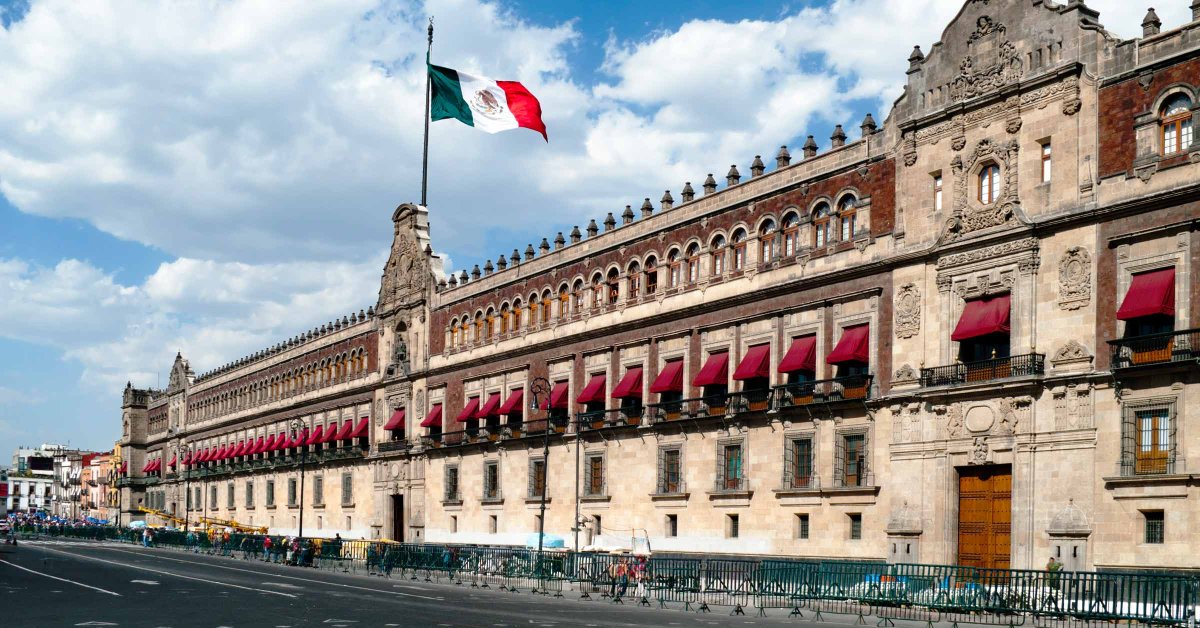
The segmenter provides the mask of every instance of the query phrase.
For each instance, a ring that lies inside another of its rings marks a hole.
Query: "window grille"
[[[718,463],[717,476],[717,485],[716,490],[720,491],[739,490],[744,490],[743,455],[743,446],[741,442],[733,443],[726,442],[717,444],[717,459]]]
[[[1175,400],[1127,405],[1123,408],[1122,425],[1122,443],[1121,476],[1165,474],[1174,473],[1177,451],[1176,429],[1177,419]]]
[[[1163,511],[1159,510],[1157,511],[1143,511],[1144,521],[1144,542],[1147,544],[1162,544],[1165,540],[1165,519]]]
[[[254,508],[254,486],[253,481],[247,481],[245,485],[245,504],[247,508]]]
[[[836,448],[834,461],[835,465],[835,486],[849,487],[860,486],[870,486],[870,478],[868,472],[868,441],[866,432],[840,433],[835,440]]]
[[[604,457],[601,455],[588,455],[585,467],[586,474],[584,483],[585,495],[592,496],[601,496],[606,494],[604,467]]]
[[[297,506],[297,481],[294,479],[288,479],[287,486],[287,502],[289,506]]]
[[[234,483],[231,482],[227,484],[227,509],[232,511],[235,507],[235,494]]]
[[[456,466],[446,466],[445,472],[444,500],[450,502],[461,501],[459,483],[459,468]]]
[[[813,473],[813,441],[811,436],[791,438],[785,441],[784,451],[783,488],[810,488],[814,486]]]
[[[315,475],[313,478],[312,488],[313,494],[312,500],[314,505],[318,505],[323,504],[323,476],[319,475]]]
[[[680,448],[664,448],[659,450],[658,465],[658,494],[678,494],[684,492],[684,487],[682,475],[682,454]]]
[[[545,459],[530,459],[528,481],[528,498],[540,498],[545,488],[546,474]]]
[[[349,473],[342,474],[342,506],[348,506],[353,504],[353,476]]]
[[[269,507],[275,507],[275,485],[274,480],[268,480],[266,486],[266,505]]]
[[[498,469],[498,463],[494,461],[486,461],[484,467],[483,498],[491,500],[500,498],[500,489]]]

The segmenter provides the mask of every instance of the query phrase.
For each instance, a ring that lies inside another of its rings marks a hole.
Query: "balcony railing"
[[[705,397],[658,403],[645,406],[651,422],[659,422],[720,416],[724,416],[728,410],[729,395],[711,395]]]
[[[872,471],[865,470],[858,473],[839,472],[834,474],[833,481],[833,486],[839,488],[874,487],[875,484]]]
[[[735,392],[728,394],[727,412],[731,414],[737,414],[749,412],[763,412],[771,409],[772,392],[770,388]]]
[[[1119,339],[1108,341],[1111,352],[1111,367],[1117,369],[1156,364],[1165,364],[1179,362],[1191,362],[1200,364],[1200,329],[1178,331]]]
[[[729,476],[719,475],[715,479],[714,488],[714,492],[720,493],[723,492],[739,492],[747,490],[748,484],[745,476]]]
[[[778,409],[849,400],[869,399],[871,395],[871,388],[873,381],[873,374],[846,376],[830,379],[799,382],[778,386],[773,389],[774,407]]]
[[[407,440],[401,439],[397,440],[387,441],[378,444],[378,451],[381,452],[403,451],[407,449],[409,445]]]
[[[1117,465],[1118,476],[1123,477],[1139,477],[1182,474],[1186,473],[1185,460],[1176,456],[1176,451],[1139,452],[1126,453]]]
[[[996,358],[987,360],[921,369],[920,382],[921,387],[927,387],[991,381],[1013,377],[1039,375],[1044,374],[1045,354],[1032,353],[1002,358]]]
[[[612,427],[636,425],[640,424],[645,410],[641,405],[632,407],[576,413],[577,424],[579,431],[586,431]]]
[[[814,473],[810,472],[801,474],[789,474],[782,482],[781,489],[785,491],[812,490],[816,490],[820,488],[820,478]]]

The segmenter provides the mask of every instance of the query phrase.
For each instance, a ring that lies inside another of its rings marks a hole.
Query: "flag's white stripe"
[[[463,99],[471,110],[475,128],[491,133],[517,128],[518,122],[508,107],[506,94],[493,80],[460,72],[458,76]]]

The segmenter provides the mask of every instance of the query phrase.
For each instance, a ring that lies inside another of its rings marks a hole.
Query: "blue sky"
[[[811,132],[824,147],[835,124],[844,124],[852,138],[868,110],[881,122],[901,88],[912,44],[928,49],[961,5],[960,0],[852,0],[797,2],[576,2],[541,0],[314,1],[282,8],[274,3],[181,4],[134,1],[0,0],[0,219],[0,420],[0,461],[15,445],[57,440],[95,449],[107,449],[119,433],[119,392],[127,380],[144,387],[161,384],[177,350],[201,372],[374,302],[389,239],[391,209],[419,195],[424,19],[432,13],[437,21],[434,60],[441,65],[526,84],[542,101],[551,143],[525,130],[489,136],[448,120],[434,125],[431,142],[430,201],[435,247],[457,271],[651,198],[737,164],[745,173],[755,153],[768,162],[781,143],[797,148]],[[1144,9],[1116,0],[1094,0],[1105,24],[1123,36],[1136,35]],[[1183,22],[1187,1],[1158,11],[1168,28]]]

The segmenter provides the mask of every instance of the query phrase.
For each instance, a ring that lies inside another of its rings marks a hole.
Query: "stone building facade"
[[[305,468],[305,533],[444,542],[522,544],[543,525],[572,546],[650,546],[653,550],[868,558],[1029,569],[1057,557],[1070,568],[1193,567],[1200,512],[1192,470],[1200,467],[1200,433],[1191,432],[1200,403],[1200,289],[1192,278],[1200,258],[1200,144],[1192,142],[1192,122],[1200,108],[1200,2],[1193,2],[1193,22],[1165,32],[1151,11],[1137,40],[1117,40],[1082,1],[970,0],[928,52],[913,49],[904,92],[881,125],[868,115],[853,142],[839,125],[822,154],[811,136],[796,157],[781,147],[771,170],[756,156],[745,178],[734,165],[720,187],[714,177],[641,205],[443,279],[423,207],[402,204],[393,215],[394,242],[375,307],[197,378],[179,356],[166,391],[125,390],[123,452],[133,473],[123,480],[131,499],[177,513],[188,506],[286,533],[299,525],[289,483]],[[282,450],[261,449],[282,431],[289,434]],[[197,447],[210,456],[179,472]]]

